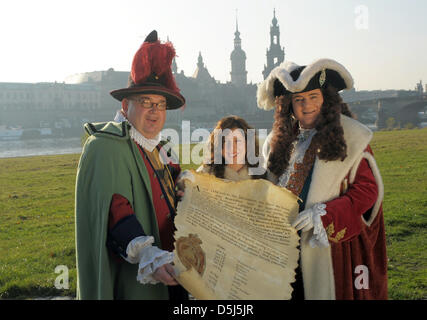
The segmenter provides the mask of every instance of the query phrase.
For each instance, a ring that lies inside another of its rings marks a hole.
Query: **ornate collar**
[[[161,135],[160,133],[153,139],[149,139],[142,135],[138,130],[134,128],[132,124],[131,125],[130,123],[131,127],[129,131],[129,134],[132,139],[142,147],[150,152],[152,152],[156,146],[160,143],[161,139]]]

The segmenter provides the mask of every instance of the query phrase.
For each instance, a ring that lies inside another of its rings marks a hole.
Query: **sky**
[[[248,82],[258,83],[263,80],[262,73],[270,40],[269,34],[274,8],[280,29],[280,43],[285,49],[285,59],[301,65],[306,65],[320,58],[335,59],[346,67],[354,77],[356,90],[413,89],[420,80],[427,84],[427,0],[367,0],[363,1],[313,0],[219,0],[213,1],[197,0],[153,0],[149,1],[141,0],[55,0],[1,0],[0,5],[0,82],[62,82],[66,77],[77,73],[113,69],[120,71],[129,71],[133,56],[145,38],[153,29],[157,30],[161,40],[166,41],[168,36],[176,48],[178,70],[191,77],[196,67],[198,55],[200,51],[206,67],[214,78],[224,83],[230,80],[231,64],[230,60],[237,17],[242,45],[247,57]]]

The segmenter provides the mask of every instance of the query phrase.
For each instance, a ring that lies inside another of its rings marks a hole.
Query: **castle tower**
[[[234,49],[232,52],[230,57],[231,61],[231,83],[237,86],[245,86],[247,83],[246,59],[246,53],[242,50],[241,46],[241,42],[240,33],[238,30],[238,23],[236,17],[236,30],[234,34],[235,35],[234,42]]]
[[[274,11],[274,16],[272,21],[272,25],[270,27],[270,46],[266,53],[267,59],[267,65],[264,65],[263,75],[264,79],[268,76],[273,69],[281,64],[284,60],[285,56],[285,52],[284,47],[282,48],[280,44],[280,29],[275,14],[275,9]]]
[[[424,89],[422,84],[422,80],[421,79],[419,83],[417,83],[417,84],[415,88],[415,89],[420,97],[421,95],[422,97]]]
[[[199,52],[197,67],[193,74],[193,78],[197,79],[199,82],[204,84],[211,83],[215,83],[215,79],[211,76],[209,72],[205,66],[203,60],[203,58],[200,51]]]

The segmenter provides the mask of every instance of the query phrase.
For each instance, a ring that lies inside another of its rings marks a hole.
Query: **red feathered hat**
[[[180,91],[175,82],[171,67],[172,61],[175,56],[175,50],[171,42],[160,43],[157,36],[157,33],[154,29],[147,37],[135,55],[132,64],[131,71],[127,88],[120,89],[109,92],[114,98],[120,101],[125,98],[131,95],[144,93],[157,94],[164,96],[167,100],[167,109],[176,109],[185,105],[185,99],[180,93]]]

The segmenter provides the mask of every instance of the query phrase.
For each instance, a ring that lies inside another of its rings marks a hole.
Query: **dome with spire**
[[[197,67],[192,77],[202,82],[215,82],[215,80],[210,74],[206,67],[204,66],[203,59],[203,58],[200,51],[199,53]]]
[[[230,57],[232,60],[237,59],[246,59],[246,55],[245,51],[242,50],[241,47],[238,47],[233,50],[230,56]]]
[[[275,15],[275,8],[274,10],[273,14],[274,12],[274,18],[273,16],[272,22],[273,26],[277,26],[278,21]]]
[[[242,50],[241,46],[241,42],[240,33],[238,29],[238,22],[236,17],[236,30],[234,34],[235,35],[234,42],[234,49],[231,54],[231,60],[238,59],[246,59],[246,55],[244,51]]]
[[[240,86],[247,85],[246,57],[246,53],[242,50],[241,46],[241,42],[240,33],[238,27],[238,22],[236,16],[236,30],[234,34],[235,35],[234,42],[234,49],[230,55],[231,63],[231,82],[236,85]]]

